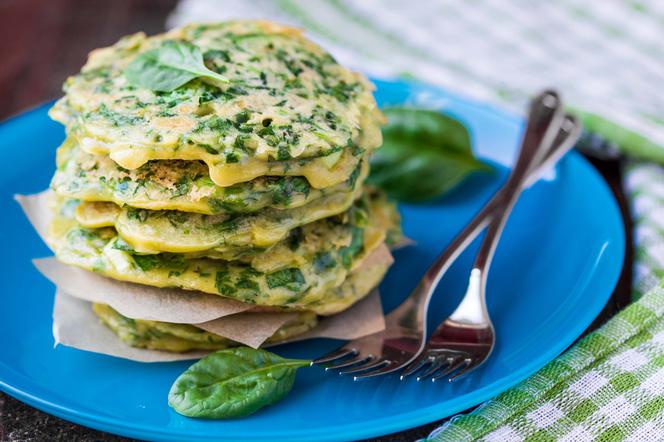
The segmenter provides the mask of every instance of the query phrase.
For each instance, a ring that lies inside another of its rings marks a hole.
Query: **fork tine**
[[[358,365],[365,365],[372,362],[375,358],[374,356],[370,355],[363,358],[361,357],[354,357],[349,360],[335,364],[327,366],[325,366],[325,371],[337,369],[341,369],[346,367],[350,367]]]
[[[312,361],[312,365],[315,364],[322,364],[340,359],[345,357],[349,355],[354,355],[358,354],[356,350],[351,350],[343,348],[339,349],[334,351]]]
[[[418,382],[427,379],[430,375],[434,373],[442,367],[445,363],[446,362],[442,362],[438,359],[434,359],[436,360],[432,361],[431,366],[422,373],[416,377]]]
[[[339,374],[342,375],[354,374],[355,373],[371,370],[385,366],[390,361],[384,360],[376,360],[378,361],[371,362],[358,367],[354,367],[350,369],[341,371]]]
[[[417,382],[424,380],[433,374],[451,365],[458,356],[450,354],[443,354],[435,355],[435,365],[432,361],[432,369],[427,370],[426,373],[421,373],[417,378]]]
[[[477,362],[473,361],[465,367],[460,370],[452,376],[449,379],[450,382],[460,379],[464,377],[468,374],[473,371],[481,365],[483,361]]]
[[[400,376],[400,381],[407,377],[417,372],[425,366],[431,363],[431,361],[428,355],[422,355],[415,361],[406,367]]]
[[[459,369],[465,368],[465,366],[469,365],[471,361],[469,358],[466,358],[459,360],[455,357],[455,362],[452,363],[444,369],[432,377],[432,383],[443,377],[455,372]]]
[[[392,362],[388,360],[384,360],[385,363],[383,368],[378,368],[372,371],[364,372],[353,377],[354,381],[367,378],[378,376],[396,371],[400,368],[399,366],[395,367],[393,366]]]

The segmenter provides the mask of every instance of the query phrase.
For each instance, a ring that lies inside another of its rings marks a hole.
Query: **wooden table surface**
[[[66,76],[78,71],[90,50],[114,43],[120,36],[140,31],[152,34],[163,30],[166,17],[176,4],[176,0],[0,0],[0,53],[4,62],[0,71],[0,120],[61,95],[61,86]],[[41,412],[0,392],[0,441],[129,441],[127,439],[79,426]],[[618,160],[606,161],[589,158],[609,184],[621,207],[627,235],[626,261],[618,284],[609,303],[587,331],[595,329],[628,303],[631,290],[631,266],[632,260],[631,225],[624,196],[621,189],[621,164]],[[411,441],[425,436],[443,421],[377,439],[383,441]]]

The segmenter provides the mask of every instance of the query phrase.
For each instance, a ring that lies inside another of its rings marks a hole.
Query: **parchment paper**
[[[195,359],[202,357],[209,352],[204,351],[181,353],[176,353],[135,348],[124,343],[108,328],[102,323],[92,310],[90,303],[68,295],[59,290],[56,292],[53,315],[53,334],[56,346],[60,344],[78,349],[132,360],[140,362],[162,362]]]
[[[47,237],[48,227],[52,218],[52,214],[48,204],[49,199],[52,191],[48,189],[37,194],[29,195],[15,195],[14,197],[21,207],[24,213],[43,241],[50,247]]]
[[[215,320],[193,325],[207,331],[230,339],[254,348],[258,348],[281,327],[289,321],[297,316],[295,313],[284,313],[264,312],[256,313],[248,312],[223,317]]]
[[[56,293],[53,315],[53,334],[56,346],[60,344],[77,349],[143,362],[164,362],[182,360],[198,359],[210,352],[198,351],[179,353],[142,349],[129,346],[122,341],[108,328],[100,320],[92,311],[91,303],[69,295],[58,289]],[[339,315],[324,318],[317,327],[302,335],[296,337],[286,342],[291,342],[320,337],[343,339],[352,339],[381,331],[385,326],[380,297],[376,289],[370,295]],[[220,323],[237,319],[236,325],[243,327],[249,324],[256,326],[256,315],[273,315],[273,313],[241,313],[218,319]],[[238,333],[241,341],[258,340],[256,335]],[[277,330],[276,329],[257,344],[251,346],[256,348]],[[243,321],[233,316],[248,316]],[[223,328],[219,325],[219,332]]]
[[[284,342],[293,342],[315,338],[331,338],[349,340],[358,338],[379,332],[385,329],[385,321],[380,296],[378,289],[374,289],[374,291],[347,310],[336,315],[327,317],[320,319],[319,324],[313,329],[301,335],[292,338]]]

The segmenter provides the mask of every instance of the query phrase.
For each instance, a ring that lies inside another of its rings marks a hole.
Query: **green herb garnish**
[[[310,361],[286,359],[264,350],[245,347],[220,350],[209,355],[194,364],[176,379],[169,393],[168,403],[176,412],[189,417],[216,419],[237,418],[249,415],[264,407],[283,399],[292,388],[298,368],[310,365]]]
[[[131,84],[156,91],[170,92],[196,78],[200,77],[227,83],[228,79],[209,69],[205,66],[202,53],[198,47],[190,43],[182,41],[169,40],[162,43],[160,47],[150,50],[139,55],[125,68],[124,74]]]
[[[236,292],[237,290],[233,285],[229,273],[226,271],[217,271],[215,277],[215,285],[219,293],[223,295],[229,295]]]
[[[340,255],[342,264],[347,268],[351,267],[353,260],[363,249],[364,245],[364,230],[358,227],[353,227],[351,241],[349,245],[344,247],[339,250],[339,255]]]
[[[270,289],[280,287],[284,287],[292,291],[300,291],[302,287],[306,282],[303,273],[297,268],[287,268],[268,274],[266,277],[267,284]]]
[[[472,151],[469,133],[462,123],[451,117],[435,111],[420,109],[394,107],[382,110],[388,118],[388,124],[383,130],[384,144],[371,156],[371,171],[369,182],[382,188],[391,196],[401,201],[421,201],[437,197],[450,190],[472,172],[484,170],[490,170],[488,166],[475,158]]]

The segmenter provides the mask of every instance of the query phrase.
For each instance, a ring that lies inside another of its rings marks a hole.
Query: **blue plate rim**
[[[489,385],[466,394],[452,407],[447,406],[443,411],[438,404],[400,414],[397,419],[393,416],[345,425],[332,435],[323,428],[319,432],[295,433],[291,430],[271,433],[271,437],[294,441],[315,438],[321,440],[358,439],[388,434],[423,425],[460,412],[489,399],[514,386],[539,370],[569,347],[599,314],[608,301],[619,278],[625,257],[625,235],[622,217],[615,200],[607,184],[593,166],[578,153],[572,151],[568,156],[567,161],[580,162],[601,190],[614,220],[620,220],[612,238],[617,243],[615,247],[619,251],[618,259],[610,261],[612,278],[603,280],[600,286],[605,295],[593,297],[594,302],[586,306],[588,322],[569,329],[556,345],[502,379],[500,383]],[[182,434],[169,429],[165,431],[137,423],[129,423],[116,418],[96,416],[92,413],[77,410],[44,399],[30,392],[28,387],[19,388],[0,378],[0,390],[40,410],[72,422],[115,434],[131,437],[152,440],[156,437],[160,440],[180,440],[192,436],[199,440],[220,440],[218,435],[187,432]],[[522,121],[519,117],[487,104],[458,96],[423,83],[396,80],[405,86],[422,90],[436,91],[472,107],[476,110],[513,123]],[[4,127],[39,112],[52,105],[51,100],[24,112],[10,117],[0,123]],[[247,435],[246,440],[259,440],[264,437],[260,435]],[[5,363],[1,372],[15,373]],[[375,79],[377,84],[393,82],[386,79]],[[18,377],[15,384],[22,383]]]

